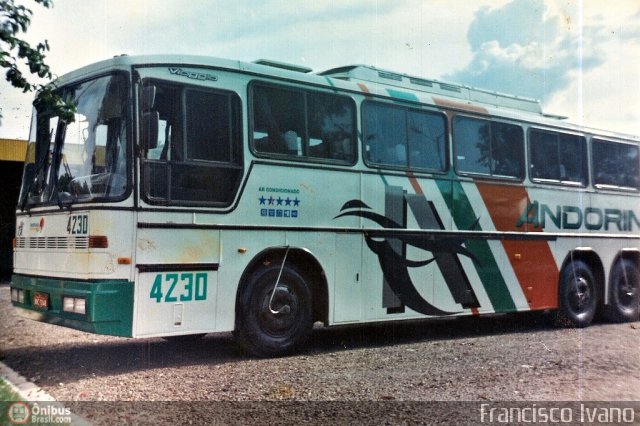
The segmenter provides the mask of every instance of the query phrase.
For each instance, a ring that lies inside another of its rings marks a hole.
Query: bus
[[[21,314],[33,319],[93,333],[136,338],[191,336],[230,331],[248,354],[275,357],[301,348],[315,327],[391,321],[536,311],[552,311],[560,323],[585,328],[601,313],[611,321],[637,321],[639,312],[640,260],[640,158],[638,137],[569,124],[565,118],[544,113],[536,100],[428,79],[362,65],[346,66],[318,73],[301,66],[262,59],[252,63],[196,56],[120,56],[73,71],[54,82],[58,94],[76,107],[74,120],[60,118],[43,103],[36,100],[17,210],[11,301]]]

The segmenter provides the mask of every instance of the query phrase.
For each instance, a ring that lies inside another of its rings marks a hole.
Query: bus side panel
[[[536,251],[531,247],[536,243],[529,242],[520,262],[528,269],[529,273],[537,277],[530,286],[536,289],[536,294],[546,294],[548,298],[546,307],[558,308],[558,292],[559,278],[564,260],[574,250],[587,244],[583,237],[585,233],[585,229],[577,220],[581,213],[577,213],[589,208],[592,202],[593,194],[581,188],[567,188],[537,185],[532,185],[528,190],[529,197],[526,206],[522,207],[522,212],[520,222],[530,232],[541,232],[559,235],[555,241],[548,243],[549,254]],[[541,309],[546,306],[539,303],[531,303],[533,309]],[[600,255],[603,251],[598,248],[601,243],[597,243],[593,246]],[[563,212],[564,206],[570,206],[565,215]],[[573,234],[582,234],[578,238]]]
[[[267,249],[276,247],[280,248],[286,245],[286,237],[284,232],[268,231],[225,230],[220,232],[222,250],[220,268],[218,272],[218,278],[219,286],[215,303],[216,319],[216,331],[234,331],[236,314],[236,300],[241,289],[242,279],[248,279],[252,271],[248,266]]]
[[[206,333],[215,330],[215,306],[217,287],[217,272],[204,270],[177,270],[165,272],[139,273],[136,278],[136,296],[135,300],[136,310],[134,337],[168,335],[176,335],[192,333]]]
[[[220,293],[225,302],[217,307],[227,312],[235,306],[237,288],[243,275],[246,279],[251,272],[247,267],[253,259],[265,250],[279,250],[286,246],[306,251],[320,265],[326,281],[329,300],[328,323],[356,321],[360,319],[360,308],[355,305],[361,301],[360,260],[362,235],[360,229],[362,223],[359,217],[341,214],[351,210],[342,208],[361,197],[360,185],[361,175],[352,171],[342,171],[335,168],[323,171],[316,167],[294,167],[290,165],[256,163],[251,169],[240,200],[236,209],[229,215],[214,215],[196,214],[196,220],[201,224],[211,224],[220,223],[232,226],[239,223],[259,228],[245,231],[224,231],[224,254],[221,259],[220,274]],[[218,329],[232,327],[236,313],[232,315],[219,315]],[[343,228],[350,233],[334,233],[335,228]]]
[[[218,280],[218,272],[220,261],[220,231],[212,230],[182,229],[169,225],[158,229],[138,229],[136,246],[137,260],[135,303],[134,336],[178,335],[182,334],[214,331],[215,327]]]
[[[488,311],[492,309],[484,289],[477,279],[476,266],[464,247],[465,241],[455,235],[447,237],[423,237],[407,236],[401,233],[394,235],[393,229],[407,229],[443,231],[455,230],[454,186],[458,184],[449,179],[419,179],[410,174],[404,176],[397,174],[383,176],[365,175],[364,181],[363,200],[367,207],[363,214],[365,228],[386,228],[387,237],[371,238],[365,233],[363,249],[363,284],[366,297],[364,317],[368,320],[384,320],[448,315],[469,314],[481,307]]]
[[[489,216],[493,224],[491,229],[500,232],[523,232],[521,239],[507,238],[493,244],[500,250],[502,259],[501,269],[506,282],[514,296],[518,310],[555,308],[557,304],[557,290],[558,272],[552,250],[555,242],[535,239],[542,230],[523,220],[523,214],[526,218],[529,201],[529,196],[525,187],[518,183],[500,183],[488,181],[476,182],[477,196],[486,208],[485,215]]]
[[[365,295],[363,292],[363,281],[364,277],[362,261],[363,239],[361,233],[349,234],[341,234],[339,233],[335,235],[335,269],[334,273],[335,279],[335,285],[332,298],[333,322],[338,323],[357,322],[362,319],[362,311],[363,299]]]

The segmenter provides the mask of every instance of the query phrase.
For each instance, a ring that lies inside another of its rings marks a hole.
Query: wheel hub
[[[576,277],[574,284],[575,284],[573,294],[574,306],[578,312],[583,311],[585,307],[589,305],[591,301],[591,290],[588,281],[583,277]]]
[[[296,320],[296,315],[298,308],[298,299],[288,286],[280,284],[275,291],[272,300],[269,293],[263,300],[259,315],[261,325],[265,332],[275,336],[290,331],[292,327],[295,327]]]

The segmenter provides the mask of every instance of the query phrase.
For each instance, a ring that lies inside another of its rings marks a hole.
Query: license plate
[[[43,309],[47,309],[48,307],[48,295],[49,294],[36,292],[34,295],[33,305],[37,308]]]

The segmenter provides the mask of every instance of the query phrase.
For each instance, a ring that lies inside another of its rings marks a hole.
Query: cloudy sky
[[[282,0],[55,0],[53,9],[44,9],[31,0],[21,0],[35,12],[27,39],[35,43],[47,39],[51,47],[47,57],[54,73],[60,75],[80,66],[119,54],[146,54],[169,53],[206,55],[251,61],[266,58],[305,65],[317,71],[348,64],[365,64],[396,71],[540,99],[546,112],[568,116],[571,122],[640,135],[640,2],[633,0],[353,0],[339,2],[328,0],[300,1]],[[0,138],[26,138],[28,134],[31,94],[23,95],[2,80],[0,84],[0,106],[3,117],[0,127]]]

